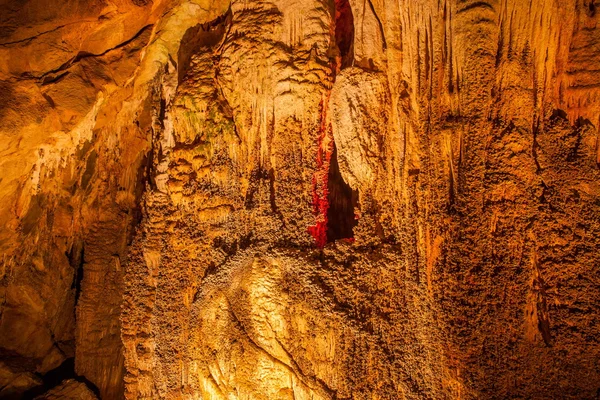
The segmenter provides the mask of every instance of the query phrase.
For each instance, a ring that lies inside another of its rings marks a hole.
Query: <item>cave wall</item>
[[[41,392],[56,385],[50,377],[75,378],[100,398],[311,399],[484,398],[596,398],[600,392],[599,340],[600,150],[600,13],[594,0],[403,1],[373,0],[206,0],[67,2],[4,2],[0,26],[0,199],[1,305],[0,330],[0,397]],[[76,384],[67,381],[53,390],[58,393]]]

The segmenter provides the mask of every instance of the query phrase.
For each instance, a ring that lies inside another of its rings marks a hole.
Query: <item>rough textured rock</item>
[[[70,379],[63,382],[43,395],[36,397],[36,400],[97,400],[97,396],[85,385],[87,384]]]
[[[600,137],[600,4],[592,0],[443,0],[142,0],[0,2],[0,199],[0,305],[0,396],[47,391],[45,399],[99,394],[102,399],[203,399],[596,398],[600,395]]]
[[[0,366],[0,398],[4,398],[9,399],[14,398],[18,398],[25,392],[32,388],[42,385],[41,379],[30,372],[20,372],[18,366],[14,369],[3,363]]]

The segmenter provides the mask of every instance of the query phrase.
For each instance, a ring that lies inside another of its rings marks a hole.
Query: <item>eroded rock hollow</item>
[[[1,0],[0,11],[0,398],[81,399],[321,399],[599,399],[600,390],[600,3],[596,0],[28,0]]]

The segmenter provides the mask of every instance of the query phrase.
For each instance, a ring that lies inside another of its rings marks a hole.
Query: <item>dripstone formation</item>
[[[331,400],[354,399],[599,399],[600,392],[600,3],[595,0],[42,0],[2,0],[0,12],[0,398],[79,399]]]

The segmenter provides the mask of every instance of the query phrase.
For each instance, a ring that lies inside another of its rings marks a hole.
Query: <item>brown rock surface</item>
[[[0,397],[45,392],[48,398],[143,399],[292,399],[597,398],[600,394],[600,6],[595,0],[488,0],[175,0],[31,1],[2,0],[0,6],[0,252]]]
[[[4,363],[4,362],[0,364],[0,398],[6,399],[17,398],[21,397],[21,394],[33,388],[41,385],[42,383],[41,379],[31,372],[19,371],[18,367],[14,369]]]
[[[97,396],[85,385],[87,384],[71,379],[69,379],[42,395],[35,398],[37,400],[97,400]]]

